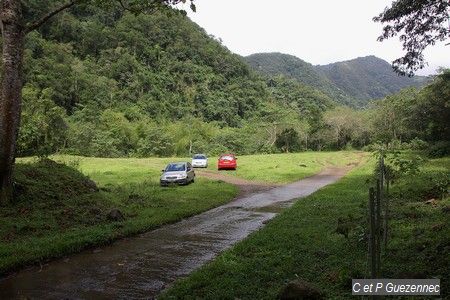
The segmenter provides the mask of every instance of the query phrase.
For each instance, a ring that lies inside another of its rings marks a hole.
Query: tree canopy
[[[90,5],[103,8],[110,8],[110,13],[119,7],[123,11],[128,11],[135,14],[152,12],[166,9],[167,13],[172,11],[166,8],[187,0],[117,0],[113,1],[93,0],[49,1],[51,0],[40,1],[2,0],[0,4],[0,27],[2,40],[2,61],[0,90],[1,94],[0,103],[0,204],[10,201],[13,195],[13,184],[12,177],[17,145],[17,141],[20,125],[23,80],[22,73],[25,37],[30,33],[44,26],[47,22],[68,9]],[[195,10],[194,0],[190,0],[192,10]]]
[[[150,156],[188,155],[189,151],[211,153],[230,151],[237,154],[286,151],[285,137],[292,138],[287,151],[296,151],[302,149],[342,149],[348,147],[362,147],[378,141],[388,143],[394,140],[408,141],[416,137],[433,142],[429,134],[443,130],[436,127],[446,122],[432,122],[439,115],[421,117],[425,131],[409,120],[413,112],[420,113],[418,103],[432,113],[440,101],[427,102],[439,90],[446,92],[447,81],[440,75],[432,85],[419,93],[428,96],[418,97],[419,89],[411,89],[389,96],[369,109],[361,111],[339,106],[333,98],[313,87],[283,76],[256,75],[240,57],[232,53],[218,41],[182,14],[159,12],[137,15],[118,9],[112,14],[96,7],[87,5],[73,8],[57,16],[39,30],[32,33],[26,39],[22,125],[17,152],[21,155],[40,155],[58,152],[92,156]],[[397,119],[386,119],[393,114]]]
[[[189,148],[202,152],[218,152],[229,149],[239,153],[253,153],[261,151],[276,151],[274,141],[277,135],[288,126],[295,128],[303,138],[311,125],[326,109],[336,105],[331,98],[314,88],[280,76],[272,78],[260,76],[252,72],[245,62],[181,13],[175,11],[136,15],[119,9],[107,12],[95,6],[86,5],[71,8],[55,17],[38,30],[29,34],[25,42],[23,110],[22,128],[20,132],[18,154],[25,155],[52,153],[57,151],[84,155],[105,156],[186,155]],[[49,144],[48,133],[59,134]],[[64,124],[51,129],[57,120],[63,120]],[[260,138],[270,132],[270,141]],[[46,124],[36,127],[38,121]]]
[[[446,40],[450,37],[449,18],[449,12],[450,2],[446,0],[398,0],[393,2],[391,7],[387,8],[372,20],[385,24],[383,31],[377,40],[382,41],[400,34],[399,39],[403,43],[403,47],[406,52],[404,56],[393,61],[393,67],[395,71],[402,75],[412,76],[416,70],[421,69],[425,66],[425,60],[423,52],[428,46],[433,45],[437,42]]]

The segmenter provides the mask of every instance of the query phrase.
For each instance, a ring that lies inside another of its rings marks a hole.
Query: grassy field
[[[160,299],[275,299],[288,281],[302,279],[312,284],[329,299],[344,299],[351,298],[351,278],[365,278],[368,272],[366,261],[367,246],[365,237],[367,216],[366,212],[369,182],[373,179],[373,161],[353,171],[337,183],[326,187],[308,197],[297,202],[292,208],[285,211],[274,219],[265,227],[186,278],[178,281],[171,288],[161,295]],[[450,199],[435,200],[435,204],[428,204],[424,201],[435,196],[435,181],[448,178],[450,171],[450,158],[429,161],[419,175],[409,176],[397,182],[392,189],[392,201],[391,238],[387,252],[383,257],[382,275],[388,278],[441,278],[443,295],[449,295],[449,279],[448,275],[450,251],[449,236],[450,223],[448,215],[450,208]]]
[[[24,265],[41,262],[51,258],[60,257],[86,248],[104,244],[118,238],[146,231],[164,224],[176,221],[230,201],[237,195],[237,188],[227,183],[198,178],[195,183],[188,186],[164,188],[158,187],[161,170],[168,162],[187,160],[187,158],[150,158],[144,159],[122,158],[93,158],[70,156],[53,156],[52,159],[65,165],[50,162],[40,163],[35,159],[29,158],[18,159],[15,177],[17,194],[17,202],[0,209],[0,274],[16,269]],[[326,165],[344,165],[356,162],[361,154],[353,152],[328,152],[310,153],[243,156],[239,158],[239,168],[237,172],[226,172],[230,175],[270,182],[289,182],[314,174]],[[123,219],[112,219],[107,215],[117,208],[123,215]],[[215,158],[211,158],[210,170],[214,170],[216,166]],[[91,178],[99,188],[98,192],[90,180]]]
[[[361,158],[367,154],[363,152],[347,151],[341,151],[337,152],[308,152],[284,154],[254,155],[238,156],[238,167],[236,171],[220,171],[221,173],[242,178],[273,183],[286,183],[298,180],[317,173],[326,166],[344,166],[357,163]],[[123,184],[123,183],[148,181],[157,182],[161,173],[160,170],[164,168],[167,163],[174,161],[190,161],[190,158],[146,158],[142,159],[124,158],[116,158],[112,159],[104,158],[95,158],[68,156],[54,156],[52,159],[77,166],[83,173],[87,174],[94,180],[102,185],[113,184]],[[217,173],[217,157],[209,157],[209,163],[208,170]]]
[[[89,247],[108,243],[118,238],[147,231],[167,223],[174,222],[228,202],[237,195],[237,188],[229,184],[200,178],[192,185],[161,188],[152,174],[160,174],[155,170],[136,170],[130,169],[124,174],[119,167],[107,169],[108,164],[104,163],[105,172],[94,174],[91,178],[98,182],[100,190],[96,191],[89,179],[77,171],[60,164],[51,163],[38,163],[18,164],[15,176],[19,193],[17,203],[0,208],[0,274],[10,271],[27,264],[38,263],[50,258],[60,257]],[[122,213],[123,218],[110,217],[110,212],[117,209]]]
[[[238,157],[238,167],[236,171],[219,171],[230,175],[247,179],[276,183],[286,183],[298,180],[312,175],[317,173],[326,166],[344,166],[357,163],[366,153],[362,152],[348,151],[340,151],[338,152],[307,152],[287,154],[251,155]],[[214,157],[212,158],[208,170],[217,172],[217,164]]]

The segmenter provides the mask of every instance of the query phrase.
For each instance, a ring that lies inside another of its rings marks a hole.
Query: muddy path
[[[241,198],[257,192],[267,191],[275,187],[280,186],[280,184],[267,183],[262,181],[248,180],[241,178],[236,177],[229,174],[228,173],[233,171],[222,171],[219,173],[213,172],[215,171],[205,170],[200,169],[196,171],[196,176],[203,177],[214,180],[219,180],[235,185],[239,188],[239,193],[237,198]]]
[[[316,175],[290,184],[276,187],[244,181],[239,185],[243,194],[232,202],[174,224],[130,238],[118,241],[109,246],[83,252],[45,265],[41,268],[31,268],[0,280],[0,299],[148,299],[153,297],[175,280],[186,275],[211,260],[221,252],[260,228],[284,208],[289,206],[297,199],[308,195],[323,187],[336,181],[352,168],[348,166],[344,168],[328,168]],[[246,191],[245,186],[250,187]]]

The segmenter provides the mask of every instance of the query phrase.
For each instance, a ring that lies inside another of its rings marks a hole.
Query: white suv
[[[195,154],[192,159],[192,165],[195,169],[195,167],[207,168],[208,164],[208,158],[203,154]]]

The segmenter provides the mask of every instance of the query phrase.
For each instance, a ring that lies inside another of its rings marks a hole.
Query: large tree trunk
[[[0,204],[5,204],[12,200],[13,191],[12,178],[16,145],[20,121],[21,106],[22,72],[23,47],[24,37],[24,28],[22,22],[21,0],[1,0],[0,23],[2,30],[2,37],[3,41],[2,58],[3,65],[1,77],[0,122]]]

